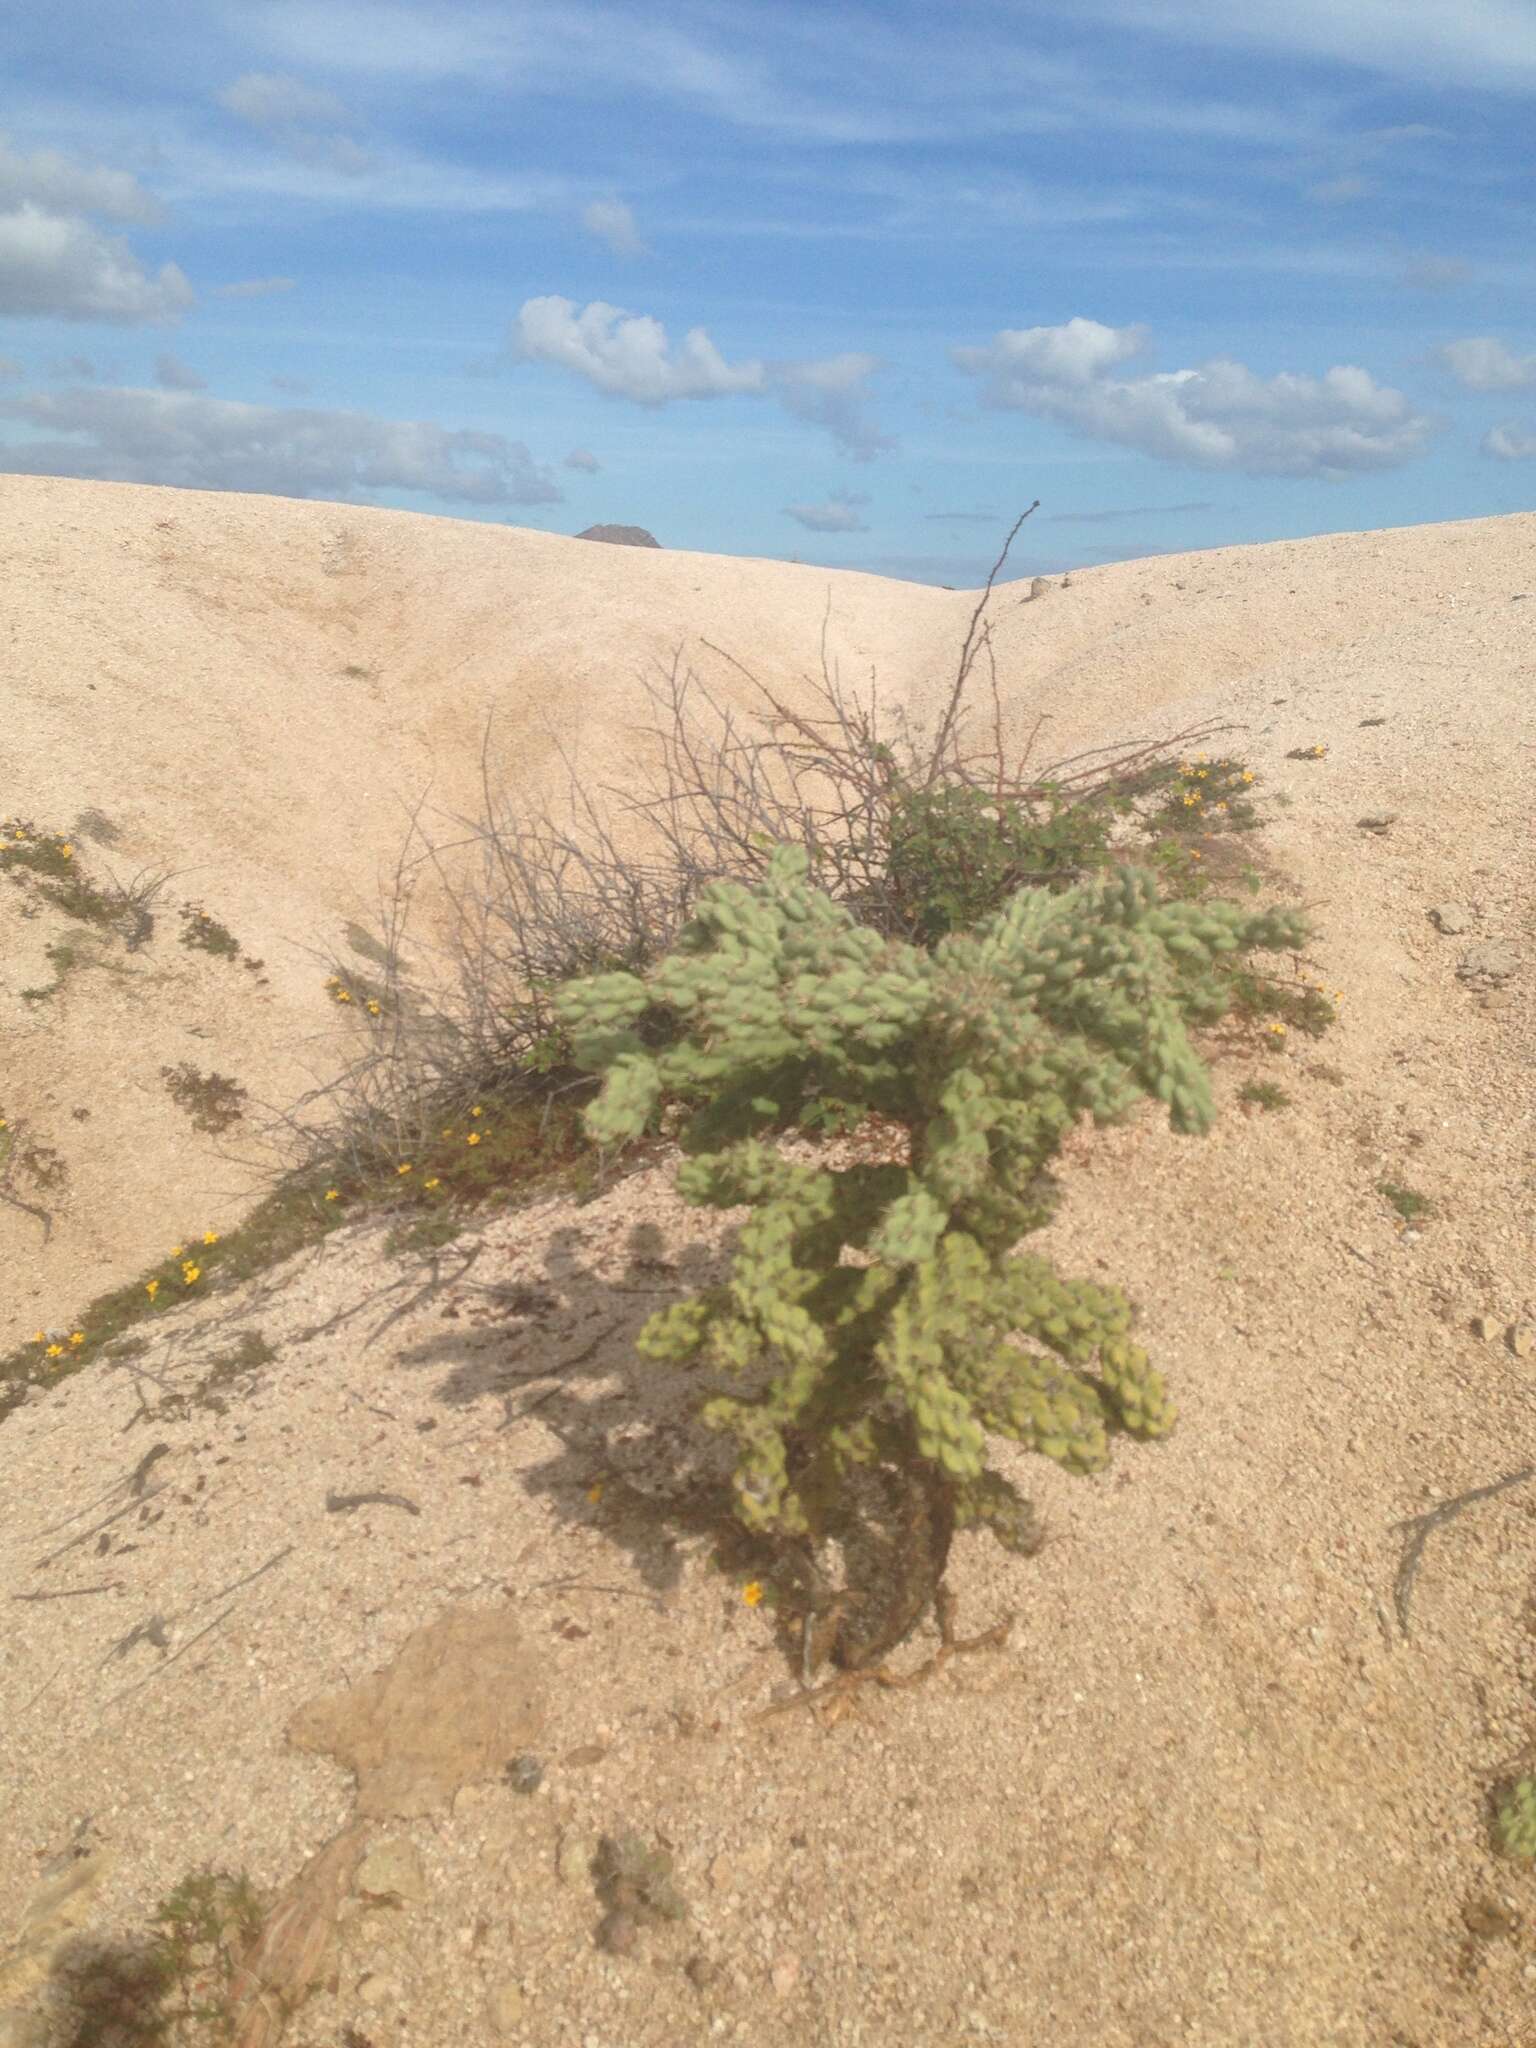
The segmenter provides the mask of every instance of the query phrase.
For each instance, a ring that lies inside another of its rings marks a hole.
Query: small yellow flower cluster
[[[57,1359],[65,1355],[67,1345],[54,1339],[50,1342],[50,1332],[39,1331],[34,1334],[33,1342],[45,1348],[45,1356],[49,1359]],[[86,1341],[85,1332],[76,1330],[69,1334],[67,1347],[77,1349],[84,1345]]]
[[[742,1596],[744,1603],[750,1607],[755,1607],[761,1603],[764,1597],[764,1588],[761,1582],[755,1580],[746,1584],[742,1590]]]
[[[332,977],[327,983],[327,987],[332,994],[335,1001],[342,1004],[350,1004],[353,999],[352,994],[338,978]]]
[[[4,850],[7,843],[12,846],[24,846],[35,843],[42,844],[42,839],[35,834],[31,826],[18,820],[6,820],[0,827],[0,851]],[[73,845],[56,834],[53,842],[56,849],[64,859],[72,858]]]

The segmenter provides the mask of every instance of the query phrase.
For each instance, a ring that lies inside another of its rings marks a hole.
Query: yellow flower
[[[471,1146],[476,1145],[481,1142],[481,1137],[479,1133],[470,1133],[466,1139],[466,1143]]]
[[[42,1331],[35,1332],[33,1341],[38,1344],[42,1344],[46,1342],[46,1333]]]
[[[67,843],[60,845],[59,852],[63,858],[68,859],[72,857],[72,846]]]
[[[46,1355],[49,1357],[56,1357],[62,1354],[63,1350],[63,1346],[57,1343],[53,1343],[47,1347],[47,1351]]]
[[[76,1331],[70,1334],[70,1345],[77,1347],[82,1345],[85,1341],[84,1333],[80,1331]]]
[[[336,990],[335,1000],[339,1003],[350,1003],[352,1000],[351,993],[344,989]]]
[[[1277,1022],[1268,1027],[1274,1035],[1285,1035],[1287,1027],[1283,1023]]]
[[[596,1482],[586,1490],[586,1499],[591,1503],[596,1504],[601,1500],[603,1492],[602,1482]]]
[[[184,1251],[184,1246],[179,1245],[172,1248],[170,1256],[174,1257],[181,1257]]]
[[[401,1163],[397,1168],[397,1175],[402,1176],[408,1174],[413,1170],[411,1163]]]
[[[161,1283],[157,1278],[147,1283],[145,1290],[152,1302]]]
[[[202,1241],[205,1245],[211,1245],[215,1244],[219,1241],[218,1234],[211,1231],[204,1233]]]
[[[1243,771],[1242,780],[1246,783],[1250,783],[1255,779],[1252,771]]]
[[[483,1108],[477,1105],[471,1108],[471,1115],[477,1118],[483,1115]]]
[[[381,1012],[381,1005],[375,1000],[370,1000],[366,1007],[371,1015],[378,1016]]]
[[[453,1134],[451,1127],[443,1129],[442,1135],[445,1139],[451,1137]]]
[[[184,1284],[191,1285],[195,1283],[200,1276],[200,1268],[188,1262],[183,1268],[183,1274]]]
[[[424,1186],[428,1189],[435,1189],[440,1185],[440,1181],[436,1176],[428,1179],[424,1182]]]
[[[333,1201],[339,1199],[339,1190],[332,1188],[327,1190],[324,1198],[328,1201]]]
[[[743,1601],[750,1607],[754,1607],[761,1603],[764,1596],[764,1589],[761,1583],[754,1580],[743,1587],[742,1592]]]

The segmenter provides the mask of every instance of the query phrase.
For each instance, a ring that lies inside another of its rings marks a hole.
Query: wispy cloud
[[[626,202],[608,200],[591,202],[584,210],[582,217],[584,227],[595,236],[604,241],[614,253],[626,256],[647,254],[647,249],[637,230],[632,210]]]
[[[1471,266],[1463,259],[1427,253],[1405,258],[1397,282],[1405,288],[1430,293],[1449,291],[1470,283],[1474,274]]]
[[[1481,393],[1536,389],[1536,353],[1517,358],[1501,341],[1491,337],[1471,337],[1446,344],[1434,352],[1434,359],[1447,369],[1463,388]]]
[[[201,391],[207,389],[207,380],[197,371],[170,352],[162,352],[156,356],[154,370],[156,382],[162,389],[174,391]]]
[[[251,298],[265,296],[289,291],[295,288],[296,280],[291,277],[273,276],[269,277],[237,281],[212,288],[215,295],[232,298]]]
[[[826,533],[866,533],[869,529],[856,508],[869,502],[867,495],[843,492],[832,494],[819,504],[791,504],[783,508],[785,514],[808,530]]]
[[[564,459],[564,467],[590,474],[599,473],[602,466],[595,455],[587,449],[579,448],[572,450]]]
[[[1216,509],[1213,503],[1206,501],[1195,501],[1167,506],[1143,506],[1095,511],[1047,514],[1046,518],[1057,523],[1104,524],[1127,519],[1201,513]]]
[[[1347,64],[1373,75],[1393,77],[1436,87],[1452,84],[1514,94],[1536,89],[1536,18],[1523,0],[1463,0],[1453,7],[1442,0],[1306,0],[1247,0],[1235,7],[1226,0],[1071,0],[1072,11],[1135,33],[1166,36],[1206,50],[1223,46],[1283,52],[1290,56]],[[1067,0],[1053,0],[1057,11],[1064,11]]]
[[[534,463],[525,444],[491,433],[385,419],[359,412],[283,409],[147,389],[74,390],[0,402],[0,415],[77,439],[40,439],[4,448],[5,466],[13,472],[99,478],[195,488],[330,498],[387,489],[421,492],[453,503],[534,505],[561,501],[563,495],[545,468]]]
[[[868,380],[882,364],[877,355],[849,353],[821,361],[769,363],[766,373],[781,402],[795,417],[828,431],[842,451],[856,461],[867,461],[897,445],[893,437],[883,435],[864,409],[869,401]]]
[[[1076,317],[1060,326],[1000,331],[987,347],[955,347],[949,353],[959,368],[984,380],[983,404],[1054,420],[1086,436],[1128,446],[1157,459],[1257,476],[1315,477],[1335,481],[1365,471],[1399,466],[1421,452],[1436,423],[1413,409],[1404,394],[1378,384],[1358,366],[1335,366],[1318,378],[1286,372],[1264,380],[1240,363],[1218,357],[1198,367],[1123,379],[1112,372],[1146,349],[1144,328],[1117,329]]]
[[[347,131],[352,120],[337,96],[285,75],[252,72],[242,75],[215,96],[221,107],[258,131],[276,147],[300,161],[353,177],[370,169],[371,158]]]
[[[1536,429],[1521,427],[1513,423],[1505,423],[1492,429],[1484,436],[1480,446],[1482,453],[1500,460],[1536,459]]]

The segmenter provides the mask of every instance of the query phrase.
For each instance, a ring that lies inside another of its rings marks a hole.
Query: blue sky
[[[647,526],[666,547],[803,561],[964,588],[982,584],[1017,513],[1041,500],[1010,554],[1009,577],[1149,554],[1530,510],[1536,490],[1536,0],[885,0],[878,7],[772,0],[656,4],[431,0],[54,0],[9,12],[0,127],[0,469],[375,504],[568,534],[600,521]]]

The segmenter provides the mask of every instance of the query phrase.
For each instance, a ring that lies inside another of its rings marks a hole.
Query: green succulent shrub
[[[858,926],[849,910],[807,883],[808,850],[779,843],[756,886],[725,880],[705,886],[672,951],[645,973],[604,972],[569,983],[554,999],[577,1066],[605,1077],[583,1120],[599,1144],[641,1137],[668,1102],[685,1105],[677,1189],[694,1206],[751,1206],[728,1281],[652,1315],[636,1338],[641,1354],[753,1382],[744,1393],[708,1397],[700,1419],[735,1440],[734,1508],[750,1532],[815,1548],[863,1472],[895,1480],[906,1563],[880,1617],[849,1624],[831,1652],[841,1664],[865,1663],[909,1634],[937,1593],[955,1526],[983,1526],[1021,1553],[1037,1544],[1031,1506],[987,1461],[987,1433],[996,1431],[1082,1475],[1104,1468],[1113,1430],[1157,1439],[1175,1418],[1160,1377],[1130,1334],[1134,1312],[1120,1290],[1057,1275],[1044,1258],[1011,1255],[1020,1238],[1050,1222],[1060,1193],[1045,1166],[1084,1108],[1101,1124],[1122,1123],[1145,1093],[1166,1103],[1176,1132],[1203,1135],[1215,1117],[1210,1085],[1186,1029],[1218,1021],[1231,997],[1210,970],[1219,954],[1299,946],[1308,930],[1298,911],[1160,901],[1152,875],[1125,865],[1060,892],[1027,887],[970,933],[950,931],[929,951]],[[766,1138],[823,1121],[828,1102],[906,1126],[910,1162],[824,1171],[786,1161]]]

